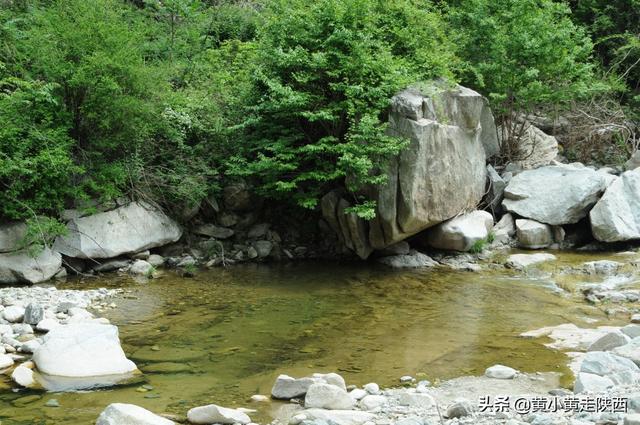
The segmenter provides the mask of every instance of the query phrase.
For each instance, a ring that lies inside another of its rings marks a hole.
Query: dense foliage
[[[292,204],[313,208],[326,189],[342,184],[354,189],[370,184],[385,184],[378,171],[387,158],[403,148],[405,141],[386,135],[386,111],[392,94],[411,83],[441,77],[471,86],[489,97],[504,121],[515,113],[568,108],[577,100],[612,89],[630,111],[638,94],[640,47],[638,41],[639,0],[575,0],[567,3],[557,0],[340,0],[255,0],[0,0],[0,219],[27,219],[43,214],[55,217],[63,208],[81,207],[93,199],[104,201],[123,195],[144,196],[163,205],[176,215],[217,192],[226,181],[243,178],[259,189],[265,197],[290,200]],[[363,198],[356,212],[371,218],[372,204]]]

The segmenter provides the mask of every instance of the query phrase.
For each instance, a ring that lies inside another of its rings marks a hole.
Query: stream
[[[478,273],[434,270],[393,271],[378,265],[311,262],[285,265],[246,265],[198,272],[194,278],[183,278],[169,271],[147,283],[138,283],[126,276],[111,275],[96,279],[72,280],[57,286],[69,289],[106,287],[125,289],[110,301],[118,307],[95,313],[118,325],[124,350],[144,374],[140,382],[102,390],[66,393],[15,391],[7,377],[0,381],[0,417],[2,425],[43,424],[92,424],[107,405],[114,402],[133,403],[158,413],[185,414],[190,407],[212,403],[233,407],[243,406],[259,409],[251,418],[260,424],[269,421],[280,403],[249,403],[252,394],[269,394],[272,384],[280,372],[296,377],[335,370],[350,384],[362,385],[374,381],[383,386],[397,385],[400,376],[409,375],[434,382],[463,375],[481,375],[487,367],[500,362],[525,372],[553,371],[562,373],[561,382],[569,386],[573,379],[564,354],[545,348],[540,341],[518,337],[521,332],[568,322],[585,327],[613,323],[600,310],[585,303],[580,297],[560,290],[544,273],[531,276],[502,268]],[[588,255],[566,256],[564,261],[589,261],[603,256]],[[61,407],[46,407],[50,399],[56,399]]]

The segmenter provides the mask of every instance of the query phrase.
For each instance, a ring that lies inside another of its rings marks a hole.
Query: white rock
[[[26,250],[3,254],[0,254],[0,284],[4,284],[25,283],[34,284],[46,281],[50,279],[60,270],[62,263],[62,258],[60,254],[48,248],[44,248],[35,258]]]
[[[595,374],[580,372],[577,377],[574,386],[574,391],[576,394],[585,392],[598,393],[603,392],[615,385],[613,381],[607,377],[600,376]]]
[[[508,267],[520,270],[541,263],[555,260],[556,258],[553,254],[543,253],[538,253],[534,254],[515,254],[511,255],[507,258],[506,265]]]
[[[14,361],[12,357],[6,354],[0,354],[0,369],[5,369],[12,366],[14,363]]]
[[[317,408],[333,410],[345,410],[350,409],[354,406],[354,401],[345,390],[333,385],[322,383],[316,383],[309,387],[305,397],[305,408]]]
[[[547,247],[554,242],[553,233],[551,226],[533,220],[523,219],[518,219],[515,221],[516,225],[516,232],[519,246],[523,248],[532,249],[538,249]]]
[[[40,331],[41,332],[48,332],[57,327],[61,325],[60,324],[56,319],[49,318],[48,318],[41,320],[36,326],[36,330]]]
[[[520,216],[551,225],[560,225],[576,223],[587,215],[592,206],[597,202],[606,187],[606,180],[603,175],[587,167],[561,164],[523,171],[514,177],[505,188],[503,205],[507,210]]]
[[[131,361],[127,359],[120,345],[118,330],[116,326],[90,323],[63,325],[52,330],[44,337],[42,346],[38,348],[34,354],[33,359],[39,371],[50,375],[66,377],[94,377],[98,376],[128,374],[137,370],[136,365]]]
[[[5,308],[3,312],[3,318],[9,322],[15,323],[23,321],[25,310],[22,306],[13,305]]]
[[[37,384],[35,380],[33,370],[22,365],[15,368],[11,376],[12,380],[22,387],[29,388],[33,388]]]
[[[364,390],[370,394],[378,394],[380,390],[380,388],[378,384],[376,383],[367,383],[363,388]]]
[[[353,399],[357,401],[362,399],[363,398],[368,395],[367,391],[357,388],[349,392],[349,394],[351,397]]]
[[[268,396],[257,394],[251,396],[251,401],[256,402],[267,402],[270,400]]]
[[[314,373],[312,378],[320,379],[328,384],[336,386],[346,391],[346,385],[345,381],[343,377],[336,373],[329,373],[325,374],[319,373]]]
[[[435,403],[433,397],[428,394],[418,393],[402,392],[398,398],[398,402],[400,405],[407,406],[414,408],[427,409],[431,408]]]
[[[476,244],[480,242],[486,241],[489,234],[493,227],[493,217],[489,212],[476,210],[456,217],[434,227],[427,232],[426,240],[430,246],[440,249],[458,251],[468,251]]]
[[[319,381],[312,378],[301,378],[297,379],[283,374],[284,375],[279,375],[275,382],[271,392],[272,397],[278,399],[291,399],[305,395],[310,386]]]
[[[68,224],[69,234],[64,237],[59,237],[54,244],[54,249],[70,257],[83,258],[110,258],[125,254],[134,253],[175,242],[181,237],[182,231],[178,224],[169,218],[165,214],[145,203],[133,202],[127,205],[114,210],[72,220]]]
[[[598,240],[604,242],[613,242],[640,239],[640,168],[626,172],[608,187],[606,191],[590,212],[590,220],[593,235]]]
[[[558,143],[555,137],[548,135],[535,126],[527,122],[524,128],[524,134],[520,135],[519,146],[520,151],[518,157],[521,158],[514,163],[526,170],[548,165],[554,161],[558,154]],[[511,127],[517,126],[508,126],[505,129],[499,128],[497,132],[498,138],[501,140],[503,136],[510,137]]]
[[[367,422],[375,420],[375,415],[371,413],[351,410],[329,410],[312,408],[304,411],[304,414],[311,420],[317,420],[335,424],[338,425],[363,425]]]
[[[174,422],[159,416],[141,407],[132,404],[114,403],[108,406],[100,415],[95,425],[174,425]]]
[[[26,342],[21,345],[20,350],[21,352],[26,353],[32,354],[33,353],[41,346],[40,342],[36,339],[34,339]]]
[[[211,404],[211,405],[196,407],[189,410],[187,414],[188,421],[194,424],[236,424],[236,423],[245,425],[251,422],[250,417],[244,413],[236,409],[230,409]]]
[[[369,411],[375,411],[379,409],[379,408],[387,403],[387,397],[380,395],[366,395],[359,403],[362,410]]]
[[[515,369],[502,365],[495,365],[485,370],[485,376],[490,378],[499,379],[512,379],[516,376],[517,372]]]
[[[590,274],[594,274],[609,275],[614,273],[624,266],[624,264],[619,262],[607,260],[598,260],[584,263],[585,270]]]

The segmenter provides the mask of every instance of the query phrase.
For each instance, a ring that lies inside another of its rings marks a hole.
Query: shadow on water
[[[345,265],[310,263],[278,266],[251,265],[200,272],[195,278],[185,279],[168,272],[162,278],[138,285],[126,277],[110,276],[105,278],[65,283],[64,288],[121,287],[126,291],[113,300],[119,308],[100,313],[119,326],[124,350],[144,373],[145,388],[135,385],[88,392],[64,393],[11,392],[9,382],[0,382],[0,416],[3,424],[92,424],[107,404],[114,402],[134,403],[156,412],[183,414],[193,406],[210,403],[232,406],[248,406],[247,399],[254,393],[269,394],[273,381],[280,372],[295,376],[324,371],[339,371],[349,383],[362,384],[372,381],[391,386],[403,375],[421,376],[434,381],[462,375],[481,375],[486,367],[499,362],[524,371],[558,371],[565,374],[565,383],[570,378],[564,355],[544,348],[539,341],[518,338],[519,333],[544,326],[570,322],[583,326],[590,317],[603,318],[597,310],[548,289],[548,281],[510,277],[506,272],[394,271],[369,265]],[[253,420],[268,420],[270,407],[263,407]],[[61,407],[45,407],[45,403],[55,397]]]

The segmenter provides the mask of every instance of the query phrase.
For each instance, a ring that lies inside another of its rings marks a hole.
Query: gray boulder
[[[557,260],[553,254],[543,253],[537,253],[535,254],[513,254],[508,257],[506,262],[506,266],[517,270],[521,270],[533,265],[539,264],[544,262]]]
[[[24,283],[33,284],[43,282],[50,279],[60,270],[62,263],[62,258],[60,253],[53,251],[49,248],[45,248],[35,257],[27,250],[18,251],[9,253],[0,254],[0,284],[7,284]]]
[[[234,235],[234,230],[225,227],[217,226],[213,224],[208,223],[197,226],[192,231],[197,234],[212,237],[218,239],[227,239]]]
[[[395,269],[412,268],[433,267],[439,264],[430,257],[415,250],[411,250],[407,255],[395,255],[379,258],[376,260],[380,263]]]
[[[69,232],[67,236],[57,238],[54,246],[55,250],[70,257],[83,258],[110,258],[125,254],[133,253],[175,242],[181,237],[182,231],[179,225],[160,211],[147,204],[140,202],[133,202],[114,210],[72,220],[67,225]]]
[[[23,321],[24,323],[32,325],[36,325],[44,319],[44,307],[36,302],[30,302],[25,309]]]
[[[475,208],[484,195],[486,179],[486,164],[485,145],[494,152],[497,145],[497,137],[490,127],[492,123],[486,101],[481,95],[469,89],[459,86],[452,88],[438,82],[426,86],[404,90],[392,99],[389,123],[389,135],[408,138],[410,144],[398,155],[390,160],[385,171],[387,178],[386,184],[367,188],[365,194],[377,202],[376,218],[370,221],[354,218],[359,224],[351,223],[349,237],[345,237],[344,224],[339,229],[346,245],[364,259],[374,249],[382,249],[456,216],[463,211]],[[345,209],[338,206],[339,200],[334,197],[323,199],[322,209],[324,218],[335,230]]]
[[[592,343],[587,349],[587,351],[609,351],[626,344],[630,341],[629,337],[615,330],[614,332],[610,332],[602,336]]]
[[[583,166],[567,165],[555,165],[524,171],[513,177],[505,189],[503,205],[505,209],[520,216],[553,225],[573,224],[586,217],[592,207],[598,200],[606,188],[606,180],[601,173]]]
[[[429,245],[435,248],[446,250],[461,251],[469,251],[473,246],[479,242],[486,241],[489,234],[493,227],[493,217],[489,212],[476,210],[456,217],[449,220],[434,227],[427,232],[426,240]]]
[[[515,220],[511,214],[507,213],[499,220],[496,224],[493,229],[494,237],[494,241],[493,243],[497,245],[502,244],[509,244],[514,236],[516,235]]]
[[[590,217],[592,232],[596,239],[603,242],[614,242],[640,239],[640,168],[624,173],[608,187],[606,191],[590,212]]]
[[[553,232],[551,226],[533,220],[523,219],[518,219],[515,221],[516,227],[516,232],[519,246],[523,248],[532,249],[539,249],[549,247],[554,241]]]
[[[487,165],[487,183],[486,194],[484,197],[484,202],[493,214],[500,214],[502,210],[501,204],[504,197],[504,191],[507,184],[503,179],[491,165]]]

